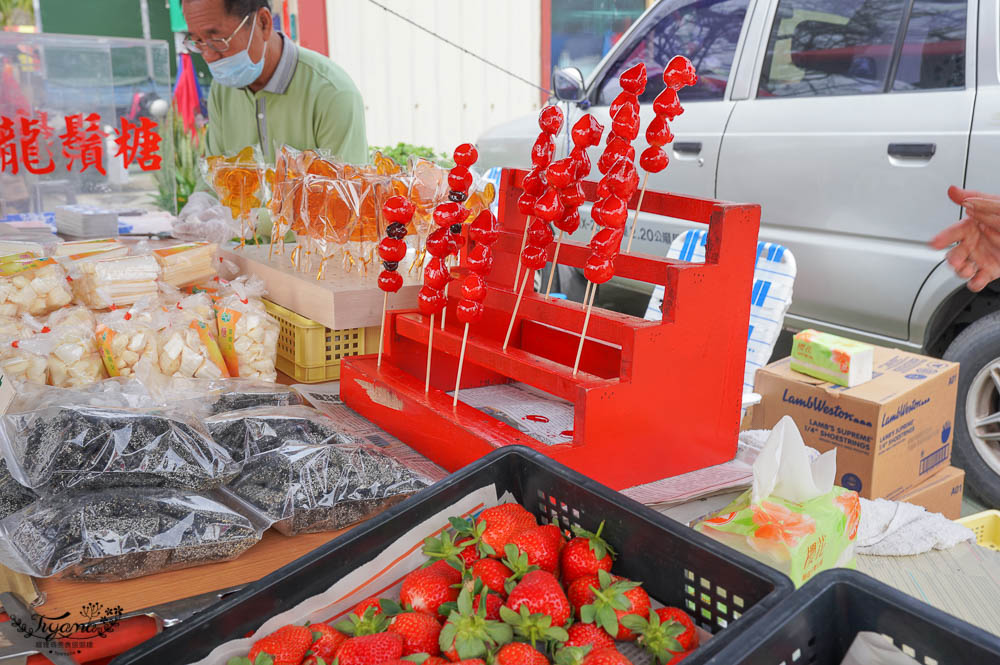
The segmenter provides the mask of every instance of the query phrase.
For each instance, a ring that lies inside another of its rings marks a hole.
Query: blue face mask
[[[224,86],[236,88],[244,88],[250,85],[260,77],[263,71],[266,53],[266,45],[259,62],[254,63],[249,54],[249,45],[252,41],[256,25],[256,17],[254,17],[253,26],[247,48],[237,54],[208,63],[209,68],[214,80]]]

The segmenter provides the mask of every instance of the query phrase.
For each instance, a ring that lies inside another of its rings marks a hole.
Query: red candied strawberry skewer
[[[470,271],[462,285],[462,298],[456,309],[456,315],[459,321],[464,324],[463,337],[453,397],[453,408],[457,407],[459,391],[470,324],[477,323],[482,319],[484,312],[484,302],[486,295],[486,278],[492,270],[493,264],[492,246],[497,242],[500,234],[500,227],[495,217],[490,210],[486,209],[479,214],[470,227],[469,236],[474,245],[470,250],[467,260]]]
[[[684,112],[676,92],[686,86],[696,85],[698,78],[693,65],[688,59],[682,56],[675,56],[665,69],[663,77],[666,86],[662,93],[655,98],[653,106],[655,115],[646,130],[646,137],[649,147],[640,155],[640,166],[646,172],[625,252],[630,253],[637,225],[638,216],[646,190],[649,173],[659,173],[667,167],[669,159],[662,147],[673,141],[674,137],[668,124]]]
[[[398,270],[399,262],[405,257],[407,250],[405,242],[407,227],[411,221],[415,211],[415,205],[407,198],[399,195],[388,198],[383,205],[384,218],[390,222],[386,229],[386,236],[379,242],[378,251],[384,267],[378,278],[378,285],[384,292],[384,299],[380,333],[377,367],[381,368],[385,322],[389,294],[398,292],[403,284],[403,279]]]
[[[534,167],[521,184],[524,191],[518,200],[518,211],[530,218],[532,216],[551,216],[550,221],[560,216],[562,205],[554,188],[548,185],[544,175],[545,171],[552,161],[555,150],[554,138],[560,131],[564,118],[561,110],[555,106],[547,106],[540,112],[538,121],[541,131],[531,151],[531,160]],[[514,284],[516,288],[520,278],[522,260],[520,256],[526,245],[529,224],[526,222],[516,270]]]
[[[451,278],[446,260],[456,243],[447,226],[442,226],[428,236],[425,247],[427,252],[432,257],[424,267],[424,285],[418,293],[418,309],[424,315],[430,317],[428,343],[427,365],[425,380],[425,395],[429,392],[431,364],[433,345],[433,334],[435,326],[435,315],[442,311],[447,303],[446,288]]]
[[[463,246],[465,241],[462,235],[462,225],[471,212],[463,205],[467,198],[473,179],[470,169],[478,159],[478,151],[474,145],[467,143],[458,146],[453,153],[453,159],[457,165],[450,170],[448,178],[449,190],[448,197],[447,212],[439,223],[435,208],[435,220],[439,225],[448,222],[452,222],[448,227],[455,241],[454,255],[457,257]],[[445,329],[447,306],[441,314],[441,330]]]
[[[578,209],[586,200],[581,183],[591,172],[591,163],[586,151],[590,147],[594,147],[600,144],[604,128],[588,113],[579,119],[572,128],[571,135],[574,147],[568,159],[574,165],[570,184],[560,190],[560,197],[565,209],[563,216],[552,223],[560,230],[553,257],[545,294],[546,299],[550,297],[551,289],[564,234],[573,234],[579,228],[581,221]]]

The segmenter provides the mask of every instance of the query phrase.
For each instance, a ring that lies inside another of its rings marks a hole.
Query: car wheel
[[[944,359],[960,363],[953,455],[954,464],[966,471],[967,485],[990,506],[1000,506],[1000,312],[993,312],[970,325],[952,342],[944,355]]]

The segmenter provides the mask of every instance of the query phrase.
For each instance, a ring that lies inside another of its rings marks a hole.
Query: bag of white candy
[[[158,346],[159,369],[164,375],[172,377],[190,377],[208,379],[229,378],[229,373],[219,348],[212,325],[204,321],[205,311],[212,312],[211,302],[206,294],[200,293],[185,298],[167,310],[167,326],[159,333]]]
[[[7,379],[20,383],[32,383],[44,386],[48,381],[48,369],[47,356],[51,349],[50,337],[40,335],[35,339],[36,331],[26,322],[19,319],[3,319],[0,323],[0,369]]]
[[[149,364],[150,368],[159,371],[158,332],[167,324],[167,316],[156,300],[146,298],[127,309],[118,309],[99,315],[96,331],[96,340],[107,374],[112,377],[128,377],[135,375],[137,365],[141,362]]]
[[[277,377],[275,366],[279,323],[267,313],[261,297],[266,290],[261,279],[252,278],[245,281],[241,279],[231,283],[231,291],[218,300],[216,306],[219,335],[219,346],[231,376],[274,382]]]
[[[42,259],[22,259],[0,264],[0,315],[12,318],[25,314],[36,316],[44,315],[71,303],[73,298],[64,270],[56,261],[50,258]]]
[[[45,323],[50,332],[44,334],[51,338],[52,348],[51,354],[47,358],[50,384],[56,387],[77,388],[86,386],[104,378],[104,370],[95,339],[96,320],[93,313],[84,307],[71,307],[54,312]]]

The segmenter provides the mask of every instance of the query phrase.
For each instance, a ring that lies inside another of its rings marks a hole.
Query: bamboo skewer
[[[506,335],[503,347],[503,351],[506,352],[516,319],[518,311],[528,279],[532,272],[532,271],[526,269],[525,275],[520,287]]]
[[[457,408],[460,385],[467,343],[469,328],[469,323],[466,323],[464,327],[463,337],[457,373],[456,376],[456,383],[453,395],[453,409]]]
[[[649,175],[649,172],[646,172],[643,182],[634,217],[632,227],[629,236],[628,243],[626,249],[626,253],[630,253],[633,239],[636,230],[639,213],[647,187]]]
[[[385,290],[384,295],[383,312],[381,321],[377,367],[380,370],[382,359],[385,327],[386,321],[388,297],[389,293]]]
[[[586,306],[586,313],[582,331],[573,369],[573,376],[576,377],[578,372],[579,364],[581,359],[584,343],[586,339],[586,335],[593,306],[594,299],[596,295],[596,284],[594,289],[590,289],[591,297]]]
[[[545,298],[549,299],[555,271],[557,267],[557,263],[562,240],[564,235],[564,231],[561,231],[558,239],[551,264],[552,264],[548,280],[545,294]]]
[[[425,396],[429,393],[431,374],[431,365],[433,346],[433,334],[435,326],[434,318],[434,314],[431,313],[429,329],[428,346],[426,366],[425,387]]]

